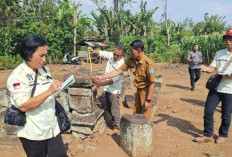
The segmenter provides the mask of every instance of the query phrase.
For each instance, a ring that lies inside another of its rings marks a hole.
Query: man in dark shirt
[[[193,47],[193,51],[191,51],[188,55],[187,60],[189,63],[189,71],[190,77],[191,87],[191,91],[194,91],[195,86],[195,82],[197,82],[200,78],[200,73],[201,75],[200,69],[200,65],[199,65],[202,61],[202,54],[199,50],[198,52],[199,46],[198,44],[194,44]]]

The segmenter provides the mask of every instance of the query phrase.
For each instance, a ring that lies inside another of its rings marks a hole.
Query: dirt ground
[[[205,83],[209,76],[208,74],[203,74],[200,80],[196,84],[195,92],[190,91],[190,83],[187,65],[178,64],[162,63],[160,64],[156,64],[156,75],[163,75],[163,80],[161,90],[158,97],[158,112],[152,119],[154,131],[153,141],[154,141],[153,145],[154,149],[152,157],[200,157],[217,155],[215,156],[231,157],[232,134],[232,130],[230,130],[226,143],[218,145],[213,142],[200,144],[192,141],[194,137],[202,135],[203,125],[203,118],[204,104],[208,91],[205,87]],[[108,129],[107,129],[104,134],[93,139],[85,140],[80,146],[80,142],[74,141],[69,144],[69,156],[88,157],[92,156],[99,157],[127,157],[126,153],[119,147],[119,136],[111,136],[107,135]],[[20,145],[0,145],[0,157],[26,157],[25,153]],[[63,75],[72,65],[48,65],[54,78],[61,80],[63,79]],[[221,120],[220,104],[215,111],[214,134],[215,139],[218,135],[218,131]],[[7,78],[12,70],[8,70],[4,71],[0,71],[0,88],[5,87]],[[103,70],[105,69],[105,63],[101,64],[94,64],[93,69],[94,71]],[[132,109],[130,109],[120,106],[121,114],[128,113],[132,113]],[[89,64],[85,63],[81,67],[89,68]],[[129,90],[127,93],[133,94],[134,91]]]

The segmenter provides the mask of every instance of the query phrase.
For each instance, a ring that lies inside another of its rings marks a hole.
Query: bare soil
[[[203,125],[203,119],[204,105],[208,91],[205,87],[205,83],[209,76],[208,74],[203,74],[200,80],[196,84],[195,92],[190,91],[190,83],[187,65],[179,64],[162,63],[160,64],[156,64],[156,75],[163,75],[164,79],[162,83],[161,91],[159,92],[158,101],[158,111],[152,120],[154,130],[153,145],[154,149],[152,157],[202,157],[212,155],[228,157],[232,155],[231,151],[232,139],[231,141],[232,131],[230,130],[226,143],[219,145],[213,142],[207,143],[196,143],[192,141],[194,137],[202,135]],[[127,157],[126,153],[119,147],[119,136],[108,136],[109,129],[107,129],[103,134],[87,140],[83,142],[77,141],[68,135],[64,135],[64,139],[69,139],[74,140],[69,144],[69,148],[68,152],[69,156],[88,157],[92,156],[99,157]],[[26,157],[21,145],[6,145],[0,144],[0,157]],[[68,69],[75,65],[48,65],[54,78],[61,80],[63,80],[63,76]],[[215,132],[214,138],[216,139],[218,135],[218,131],[221,121],[221,105],[219,105],[215,112],[214,128]],[[7,78],[12,70],[8,70],[4,71],[0,71],[0,88],[5,87]],[[93,69],[94,71],[103,70],[105,69],[105,63],[101,64],[94,64]],[[121,104],[121,114],[128,113],[132,113],[132,109],[125,108]],[[125,92],[132,95],[135,91],[133,88]],[[89,69],[89,64],[83,63],[82,65],[78,65]]]

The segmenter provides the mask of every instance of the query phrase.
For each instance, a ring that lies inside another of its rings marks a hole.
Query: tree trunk
[[[168,45],[170,45],[170,40],[171,36],[170,38],[170,32],[171,24],[167,22],[169,22],[171,21],[168,21],[167,14],[167,5],[168,1],[166,0],[165,1],[165,2],[164,6],[165,4],[164,9],[164,14],[163,15],[165,19],[166,31],[167,35]]]
[[[118,7],[119,3],[118,5],[118,0],[114,0],[114,9],[117,14],[119,13],[119,8]]]
[[[107,41],[109,41],[109,35],[108,31],[109,31],[108,27],[108,23],[105,19],[104,21],[105,25],[104,29],[106,40]]]
[[[77,55],[76,46],[77,42],[76,39],[77,33],[76,26],[74,26],[73,35],[73,45],[74,43],[73,51],[73,55],[76,56]],[[74,9],[73,18],[73,24],[76,25],[77,23],[77,15],[78,9],[79,8],[75,9],[75,1],[73,0],[71,0],[71,4],[73,9]],[[80,3],[80,2],[81,1],[77,2]]]

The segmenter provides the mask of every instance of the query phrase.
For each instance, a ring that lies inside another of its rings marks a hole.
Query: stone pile
[[[75,79],[76,80],[74,84],[70,86],[67,90],[61,93],[59,98],[56,99],[63,105],[67,112],[70,119],[71,125],[72,125],[70,130],[69,130],[75,138],[83,140],[84,139],[92,136],[96,133],[98,134],[102,134],[106,128],[106,124],[103,116],[104,110],[98,106],[102,106],[101,105],[96,103],[96,93],[93,93],[91,89],[92,80],[91,77],[89,70],[78,67],[75,67],[70,70],[71,72],[65,75],[64,80],[66,80],[70,75],[74,75]],[[102,73],[97,73],[100,74]]]

